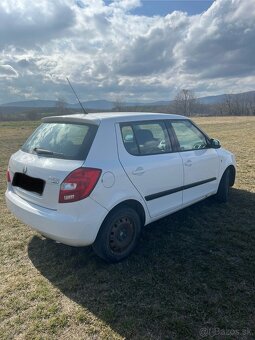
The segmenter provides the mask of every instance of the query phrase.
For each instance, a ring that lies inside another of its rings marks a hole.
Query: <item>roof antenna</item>
[[[70,86],[78,101],[84,113],[84,114],[88,114],[88,113],[84,108],[77,95],[75,91],[68,78],[67,76],[66,78]]]

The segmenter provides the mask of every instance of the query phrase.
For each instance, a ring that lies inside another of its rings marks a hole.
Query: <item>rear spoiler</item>
[[[73,123],[86,124],[90,124],[99,126],[101,122],[101,120],[95,117],[93,117],[93,114],[89,115],[81,114],[77,114],[75,115],[55,116],[46,117],[42,118],[42,121],[45,123]]]

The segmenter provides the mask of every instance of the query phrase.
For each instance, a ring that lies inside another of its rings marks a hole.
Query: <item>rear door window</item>
[[[125,147],[128,152],[134,155],[147,155],[167,153],[172,151],[171,143],[170,142],[165,124],[163,121],[154,122],[140,122],[121,125],[121,130],[123,142]]]
[[[22,147],[21,150],[25,152],[37,154],[41,156],[73,160],[85,160],[97,131],[97,126],[90,124],[57,123],[42,123],[28,139]]]

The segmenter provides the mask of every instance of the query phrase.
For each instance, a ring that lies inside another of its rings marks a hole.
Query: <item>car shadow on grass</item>
[[[241,330],[254,327],[253,312],[254,302],[255,243],[254,226],[255,214],[254,210],[255,194],[242,190],[232,189],[228,204],[218,204],[211,198],[162,219],[144,228],[139,245],[133,254],[125,261],[114,265],[106,264],[94,255],[91,247],[83,248],[75,248],[55,243],[49,240],[34,236],[28,246],[28,254],[35,267],[55,286],[65,295],[91,312],[115,331],[127,339],[158,338],[198,338],[200,329],[205,327],[212,328]]]

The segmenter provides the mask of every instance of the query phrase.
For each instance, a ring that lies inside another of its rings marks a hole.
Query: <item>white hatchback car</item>
[[[143,226],[212,195],[220,201],[227,201],[229,187],[234,185],[236,166],[234,155],[221,147],[219,141],[210,138],[189,119],[183,116],[149,113],[101,113],[99,114],[79,114],[44,118],[42,123],[28,139],[19,151],[12,155],[8,165],[6,200],[9,210],[19,219],[30,226],[44,236],[68,245],[77,246],[93,245],[95,252],[106,261],[117,262],[128,256],[137,243],[142,225]]]

